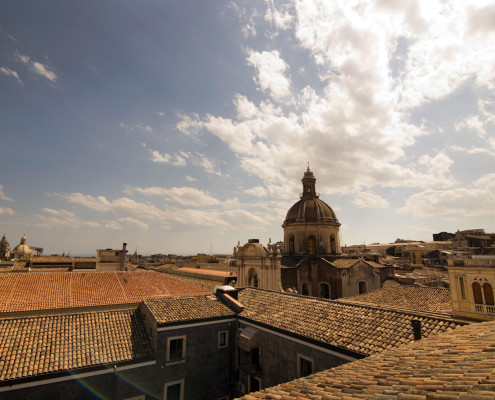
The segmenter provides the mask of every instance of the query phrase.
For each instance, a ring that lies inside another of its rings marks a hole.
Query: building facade
[[[480,258],[453,258],[448,260],[448,272],[453,305],[453,315],[457,317],[471,318],[477,320],[490,320],[495,319],[495,300],[493,291],[495,286],[495,257],[485,258]]]

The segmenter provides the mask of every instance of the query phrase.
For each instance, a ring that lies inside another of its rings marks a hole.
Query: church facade
[[[316,191],[316,178],[308,166],[302,179],[303,190],[298,201],[289,209],[282,225],[284,232],[284,239],[282,243],[269,244],[265,247],[256,239],[251,239],[244,246],[239,245],[233,249],[238,269],[238,287],[248,286],[332,299],[360,294],[381,288],[384,281],[389,273],[389,268],[377,263],[343,255],[341,250],[339,229],[341,225],[333,209],[321,199]]]

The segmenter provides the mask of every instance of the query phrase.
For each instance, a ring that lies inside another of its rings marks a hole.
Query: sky
[[[125,240],[130,251],[145,254],[231,253],[234,246],[256,237],[264,244],[283,240],[282,224],[289,209],[300,197],[302,176],[309,163],[321,198],[334,209],[339,220],[342,245],[394,242],[397,238],[430,241],[434,232],[480,228],[495,232],[495,3],[491,1],[379,0],[371,1],[147,0],[61,1],[3,0],[0,4],[0,231],[14,247],[26,233],[29,245],[45,248],[45,254],[95,255],[98,248],[119,248]]]

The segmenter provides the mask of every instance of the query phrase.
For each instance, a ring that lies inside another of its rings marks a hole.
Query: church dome
[[[290,208],[286,216],[284,223],[285,224],[297,222],[338,222],[337,218],[332,208],[323,201],[318,198],[311,198],[307,199],[301,199]]]
[[[292,206],[287,213],[284,225],[292,223],[305,222],[332,222],[339,223],[335,213],[330,206],[320,199],[319,200],[319,195],[315,190],[315,185],[316,179],[308,167],[304,174],[302,181],[303,185],[303,193],[300,194],[301,199]]]
[[[15,247],[13,252],[15,257],[19,257],[27,256],[32,254],[32,250],[31,249],[27,243],[27,239],[25,235],[22,236],[20,244]]]

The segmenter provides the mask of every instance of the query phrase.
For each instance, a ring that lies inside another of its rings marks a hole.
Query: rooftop
[[[449,330],[462,323],[453,320],[447,317],[441,318],[431,316],[419,316],[415,313],[383,309],[366,305],[347,304],[336,301],[252,288],[245,288],[239,291],[239,301],[246,309],[239,314],[240,317],[317,341],[324,344],[335,346],[365,355],[370,355],[408,343],[413,342],[413,332],[410,320],[417,319],[421,321],[423,338]]]
[[[19,273],[6,273],[0,274],[0,313],[59,309],[80,307],[101,306],[123,304],[134,304],[150,298],[170,297],[192,295],[203,295],[209,293],[207,290],[172,278],[164,274],[150,271],[135,271],[131,272],[43,272]]]
[[[148,337],[135,309],[127,310],[29,317],[0,319],[0,381],[15,379],[104,364],[138,360],[152,357],[153,355]]]
[[[452,303],[449,289],[432,287],[424,287],[412,285],[402,285],[393,281],[388,282],[383,288],[364,294],[340,299],[337,301],[355,304],[365,304],[378,307],[386,307],[421,312],[427,312],[440,314],[451,315],[452,311]]]
[[[174,298],[162,299],[153,299],[147,300],[143,303],[150,311],[158,324],[163,324],[184,321],[207,319],[232,316],[236,314],[214,296],[195,296],[193,297]]]
[[[190,275],[203,275],[207,276],[226,277],[236,277],[236,271],[222,271],[210,269],[196,268],[183,267],[179,268],[175,268],[159,269],[164,272],[177,273],[179,274],[184,273]]]
[[[244,396],[242,400],[269,399],[282,399],[286,400],[297,399],[398,399],[445,399],[454,400],[459,399],[493,400],[495,391],[495,322],[484,323],[463,326],[436,336],[418,341],[363,359],[305,377]]]

